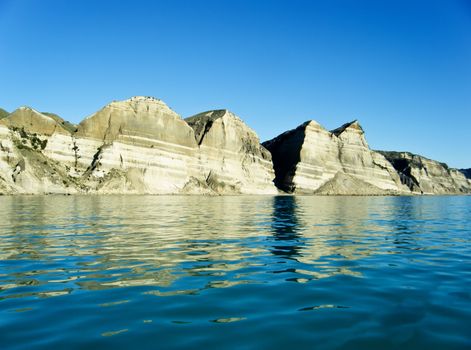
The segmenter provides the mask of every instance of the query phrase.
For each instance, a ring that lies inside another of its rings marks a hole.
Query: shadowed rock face
[[[297,193],[316,193],[329,187],[327,194],[335,194],[335,186],[341,186],[337,194],[346,194],[344,188],[347,181],[350,187],[349,194],[371,194],[400,193],[407,190],[400,182],[399,176],[389,162],[381,155],[370,150],[364,136],[363,130],[356,120],[330,132],[314,121],[309,121],[290,131],[286,132],[275,138],[262,144],[272,153],[276,177],[276,185],[285,191]]]
[[[464,174],[467,179],[471,179],[471,168],[467,168],[469,169],[459,169],[460,172]]]
[[[433,194],[471,193],[471,183],[464,173],[456,169],[449,168],[447,164],[438,162],[418,155],[407,152],[397,152],[377,151],[386,157],[391,163],[399,174],[402,182],[409,187],[411,191],[416,193]]]
[[[295,186],[293,179],[296,173],[296,166],[301,160],[301,153],[302,147],[306,133],[305,132],[306,129],[311,122],[306,122],[295,129],[286,132],[271,140],[264,142],[263,145],[271,152],[272,156],[275,173],[275,185],[283,191],[290,193],[294,192]]]

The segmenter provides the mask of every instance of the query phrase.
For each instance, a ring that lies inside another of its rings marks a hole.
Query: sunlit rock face
[[[278,192],[272,181],[274,177],[270,153],[260,145],[257,135],[238,118],[230,112],[209,113],[210,117],[196,116],[190,119],[190,125],[160,100],[147,97],[135,97],[128,100],[111,103],[84,120],[77,126],[66,122],[54,114],[38,112],[30,108],[21,108],[0,120],[0,193],[109,193],[192,194],[261,193],[274,194]],[[204,130],[195,136],[194,126],[204,123]]]
[[[401,184],[398,174],[387,160],[380,154],[369,149],[363,130],[357,121],[345,124],[339,128],[331,131],[325,129],[315,121],[308,121],[295,129],[286,132],[262,144],[272,153],[276,177],[277,186],[285,191],[295,193],[352,194],[373,194],[402,193],[408,189]]]
[[[425,158],[425,157],[407,152],[392,152],[380,151],[392,164],[400,176],[402,182],[408,186],[412,192],[416,193],[431,194],[448,194],[471,193],[471,180],[466,177],[466,173],[456,169],[449,168],[446,164]]]
[[[62,126],[60,122],[46,115],[27,107],[22,107],[0,120],[0,183],[0,189],[5,193],[76,193],[78,189],[76,181],[70,175],[71,169],[69,165],[74,163],[73,156],[73,138],[69,131]]]
[[[76,139],[81,169],[85,172],[86,182],[91,191],[97,191],[103,193],[153,193],[160,194],[180,192],[198,171],[197,157],[198,149],[193,130],[178,114],[173,111],[162,101],[147,97],[135,97],[128,100],[111,103],[79,124]]]
[[[313,120],[260,145],[258,135],[235,115],[227,110],[217,110],[201,113],[184,120],[162,101],[149,97],[134,97],[128,100],[112,102],[77,125],[69,123],[53,113],[42,113],[28,107],[22,107],[11,113],[0,109],[0,194],[25,193],[37,194],[50,193],[66,194],[81,193],[217,194],[276,194],[281,192],[335,195],[415,194],[470,193],[469,170],[450,169],[444,164],[408,153],[388,152],[376,152],[369,149],[363,130],[356,120],[329,132]]]
[[[189,125],[194,129],[196,140],[199,146],[199,157],[200,167],[204,180],[210,188],[217,192],[225,193],[274,194],[278,192],[273,183],[274,173],[270,153],[262,146],[256,133],[234,114],[226,110],[216,110],[202,113],[186,119]]]

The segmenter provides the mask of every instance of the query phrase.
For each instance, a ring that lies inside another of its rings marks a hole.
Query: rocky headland
[[[234,114],[227,110],[206,111],[184,120],[160,100],[149,97],[134,97],[124,101],[114,101],[75,125],[52,113],[40,112],[28,107],[21,107],[10,113],[0,108],[0,194],[72,194],[76,193],[197,194],[274,194],[283,193],[337,195],[432,194],[454,194],[471,193],[470,169],[451,169],[445,164],[406,152],[387,152],[370,150],[363,129],[356,120],[329,132],[315,121],[309,121],[262,144],[256,133]]]

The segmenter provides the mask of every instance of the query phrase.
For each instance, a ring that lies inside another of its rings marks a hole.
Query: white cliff
[[[276,182],[278,186],[288,192],[297,193],[354,194],[378,194],[401,193],[407,191],[406,187],[401,184],[398,174],[387,160],[380,154],[369,149],[362,127],[355,121],[344,125],[330,132],[314,121],[308,121],[295,129],[284,133],[273,139],[262,144],[272,153],[276,175]]]
[[[71,134],[54,119],[27,107],[22,107],[0,120],[0,175],[2,184],[0,188],[6,193],[77,193],[77,187],[75,181],[68,176],[68,168],[62,160],[67,159],[72,150],[73,142]]]
[[[149,97],[135,97],[128,100],[113,102],[82,121],[77,127],[52,114],[41,113],[29,108],[21,108],[0,121],[0,193],[101,193],[196,194],[235,194],[239,193],[276,194],[277,190],[272,181],[274,177],[270,154],[260,146],[257,135],[238,118],[229,112],[219,118],[204,133],[204,142],[198,144],[193,128],[163,102]]]
[[[449,168],[447,164],[425,158],[425,157],[407,152],[393,152],[379,151],[389,160],[399,174],[403,183],[409,187],[412,192],[420,194],[448,194],[471,193],[471,181],[466,175],[466,171],[461,171],[453,168]]]
[[[202,113],[186,119],[189,125],[194,129],[196,140],[199,146],[199,157],[200,167],[205,180],[211,188],[218,192],[226,193],[267,194],[274,194],[279,193],[273,183],[274,173],[270,153],[262,146],[256,133],[234,114],[226,110],[216,110]]]
[[[152,97],[134,97],[128,100],[112,102],[77,125],[69,123],[53,113],[42,113],[28,107],[22,107],[11,113],[0,109],[0,194],[142,193],[155,194],[276,194],[284,191],[288,193],[338,195],[425,194],[471,193],[469,170],[450,169],[444,164],[405,152],[375,152],[368,147],[362,127],[355,120],[329,132],[314,121],[309,121],[261,145],[257,134],[234,114],[226,110],[217,110],[201,113],[184,120],[163,102]]]

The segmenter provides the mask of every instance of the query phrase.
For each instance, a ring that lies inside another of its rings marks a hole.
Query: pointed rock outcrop
[[[408,152],[378,151],[388,159],[397,171],[403,183],[408,186],[411,191],[415,193],[426,194],[444,194],[471,193],[471,182],[462,171],[453,168],[449,168],[447,164],[432,160],[425,157]]]
[[[277,190],[273,183],[274,175],[270,153],[261,145],[257,134],[238,117],[228,110],[215,110],[198,114],[185,120],[192,127],[195,133],[195,139],[199,146],[199,155],[201,168],[209,186],[219,192],[276,194]]]
[[[329,132],[315,121],[308,121],[295,129],[284,133],[262,144],[272,153],[276,177],[276,183],[278,187],[288,192],[297,193],[316,193],[330,181],[336,181],[335,176],[350,179],[354,178],[360,181],[349,181],[352,186],[350,194],[361,194],[365,191],[360,184],[364,183],[368,184],[369,192],[380,194],[389,193],[399,193],[407,190],[401,183],[398,175],[388,161],[380,154],[370,150],[366,141],[363,130],[357,121],[349,123]],[[331,189],[328,194],[333,194]]]

